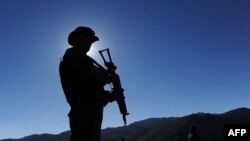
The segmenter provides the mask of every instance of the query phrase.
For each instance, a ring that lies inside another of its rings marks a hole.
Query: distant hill
[[[197,128],[197,133],[203,141],[223,141],[223,124],[250,124],[250,109],[246,108],[239,108],[223,113],[219,114],[201,113],[197,113],[189,115],[182,117],[160,118],[151,118],[133,123],[127,126],[114,128],[107,128],[102,130],[102,141],[120,141],[122,137],[125,137],[126,141],[176,141],[178,136],[182,141],[187,141],[187,135],[189,131],[191,125],[195,125]],[[0,140],[1,141],[68,141],[71,132],[67,131],[57,135],[45,134],[28,136],[18,139],[10,139]]]

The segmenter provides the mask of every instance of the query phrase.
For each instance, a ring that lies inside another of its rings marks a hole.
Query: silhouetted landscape
[[[176,141],[178,136],[181,141],[187,141],[187,136],[189,132],[191,124],[197,126],[197,133],[200,137],[202,141],[223,141],[223,124],[250,124],[250,108],[239,108],[227,112],[218,114],[206,113],[196,113],[182,117],[155,118],[151,118],[136,122],[133,123],[127,126],[114,128],[107,128],[102,130],[102,141],[120,141],[123,136],[126,141]],[[48,134],[33,135],[24,137],[19,139],[5,139],[0,141],[68,141],[70,133],[71,132],[67,131],[56,135]]]

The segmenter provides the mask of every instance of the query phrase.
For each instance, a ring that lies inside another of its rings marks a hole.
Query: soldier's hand
[[[112,91],[110,95],[110,100],[111,102],[116,100],[123,99],[124,98],[123,93],[122,95],[123,90],[119,91]]]

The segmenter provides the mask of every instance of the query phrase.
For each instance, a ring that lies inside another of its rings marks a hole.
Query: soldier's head
[[[68,42],[71,46],[81,48],[84,52],[88,52],[91,46],[91,44],[95,42],[95,41],[99,41],[99,39],[95,34],[95,33],[92,29],[88,27],[87,27],[82,26],[78,27],[73,31],[69,34],[68,38]]]

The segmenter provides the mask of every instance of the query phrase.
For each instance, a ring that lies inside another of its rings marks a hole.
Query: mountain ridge
[[[245,107],[240,107],[242,108],[238,108],[219,114],[210,113],[206,113],[198,112],[200,113],[195,113],[181,117],[170,117],[154,118],[150,118],[139,121],[134,122],[126,126],[122,127],[118,127],[106,128],[102,130],[102,141],[117,141],[124,137],[126,138],[126,141],[152,141],[150,140],[159,141],[176,140],[177,137],[184,139],[188,135],[189,129],[191,125],[197,125],[197,134],[201,137],[203,141],[207,141],[211,140],[216,141],[220,141],[224,138],[222,137],[223,127],[224,124],[250,124],[250,109]],[[4,139],[0,141],[45,141],[43,140],[50,141],[69,141],[70,131],[66,131],[59,134],[36,134],[28,136],[18,139]]]

